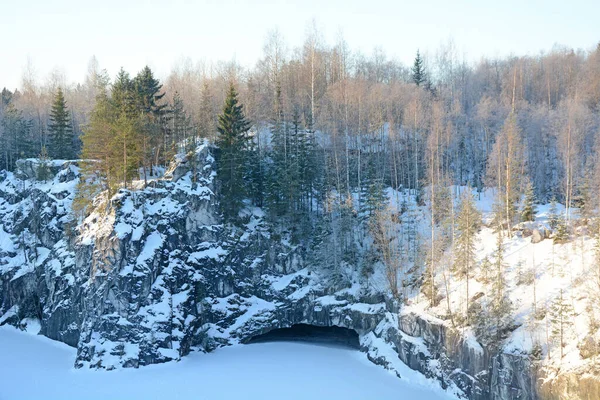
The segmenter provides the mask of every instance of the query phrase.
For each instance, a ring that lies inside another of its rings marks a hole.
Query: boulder
[[[540,242],[547,238],[549,236],[547,231],[544,229],[533,229],[531,237],[531,243],[535,244]]]

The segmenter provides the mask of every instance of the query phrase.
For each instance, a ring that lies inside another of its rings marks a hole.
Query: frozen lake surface
[[[140,368],[111,371],[77,370],[73,368],[75,349],[43,337],[5,326],[0,328],[0,400],[27,399],[61,400],[72,399],[204,399],[209,400],[228,399],[261,400],[278,399],[317,399],[364,400],[403,399],[436,400],[453,398],[434,385],[430,387],[399,379],[388,371],[369,362],[364,354],[356,350],[342,347],[290,342],[259,343],[223,348],[209,354],[194,353],[177,362]]]

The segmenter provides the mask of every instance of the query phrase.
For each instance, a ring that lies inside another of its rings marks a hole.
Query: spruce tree
[[[151,175],[154,174],[154,166],[166,163],[174,155],[173,134],[170,124],[171,116],[170,110],[167,103],[159,104],[166,93],[161,93],[162,87],[158,79],[154,79],[153,71],[147,66],[142,69],[130,83],[132,92],[134,112],[136,118],[142,118],[140,126],[141,130],[140,135],[142,142],[142,159],[144,170],[149,169]]]
[[[469,324],[469,280],[476,263],[476,259],[475,254],[477,234],[481,224],[481,215],[476,207],[470,189],[463,193],[459,209],[456,230],[455,248],[454,250],[455,258],[453,268],[459,277],[466,279],[466,306],[467,324]]]
[[[2,152],[3,161],[0,165],[3,169],[12,170],[15,166],[16,160],[20,158],[28,158],[38,155],[34,152],[31,135],[32,121],[24,118],[21,112],[12,103],[5,107],[4,114],[0,122],[0,127],[3,133],[0,137],[1,138],[0,145]]]
[[[257,135],[248,139],[248,144],[245,153],[246,166],[245,171],[245,180],[247,184],[248,195],[255,206],[262,207],[264,203],[265,181],[265,171],[266,169],[265,162],[259,140],[258,135]]]
[[[489,284],[493,276],[493,266],[488,256],[485,256],[481,262],[480,265],[480,274],[478,278],[480,278],[478,280],[485,284]]]
[[[219,133],[216,144],[219,148],[217,155],[217,177],[220,185],[221,197],[221,209],[226,220],[235,220],[242,207],[242,201],[246,193],[246,184],[244,180],[244,166],[247,165],[245,158],[248,138],[247,133],[250,127],[249,123],[245,118],[242,105],[238,103],[237,93],[232,83],[229,89],[222,112],[219,116],[217,129]]]
[[[558,244],[566,242],[569,238],[569,233],[567,224],[566,220],[564,216],[558,218],[555,224],[556,229],[555,230],[554,238],[553,239],[554,243]]]
[[[213,143],[215,140],[215,135],[216,131],[215,124],[215,114],[213,110],[212,99],[210,89],[207,82],[204,82],[201,94],[201,100],[200,109],[198,115],[198,122],[197,137],[209,139]]]
[[[57,159],[71,159],[75,158],[73,134],[73,130],[71,126],[69,114],[62,89],[58,87],[50,113],[50,123],[48,127],[50,142],[51,157]]]
[[[535,221],[536,215],[537,210],[535,204],[535,195],[533,186],[531,182],[532,181],[528,181],[526,189],[523,203],[523,207],[521,211],[521,221],[524,222]]]
[[[309,113],[305,118],[305,124],[306,129],[302,131],[299,139],[300,151],[299,164],[301,185],[301,197],[307,210],[312,211],[313,203],[313,199],[316,194],[315,192],[319,192],[320,184],[319,178],[324,175],[318,173],[318,169],[324,164],[319,162],[320,151],[318,153],[312,119]]]
[[[384,180],[382,172],[383,168],[382,163],[382,156],[380,152],[373,150],[378,147],[379,143],[378,138],[364,138],[368,143],[371,150],[365,153],[364,157],[366,161],[366,165],[364,169],[364,174],[361,180],[360,207],[361,214],[365,217],[371,217],[378,211],[385,207],[387,203],[387,196],[385,192]]]
[[[302,202],[301,181],[301,168],[302,164],[301,159],[302,155],[302,143],[304,136],[303,128],[300,121],[299,111],[295,108],[292,114],[291,124],[288,137],[289,149],[289,153],[287,165],[288,170],[287,175],[288,179],[286,187],[287,197],[289,203],[288,208],[292,214],[293,220],[298,223],[302,209],[301,202]],[[294,232],[298,228],[294,226]]]
[[[36,174],[37,180],[42,181],[47,181],[50,176],[50,170],[47,149],[46,151],[46,146],[42,146],[41,152],[38,158],[39,162],[37,167]]]
[[[589,176],[586,176],[584,179],[582,184],[578,187],[578,191],[577,195],[574,200],[575,204],[579,209],[579,216],[583,223],[587,226],[594,213],[594,208],[591,197],[590,180]]]
[[[413,82],[418,86],[426,82],[426,76],[424,68],[424,62],[418,49],[411,72],[411,77]]]
[[[273,108],[273,113],[271,123],[271,146],[270,153],[271,165],[269,171],[267,189],[268,194],[267,199],[267,204],[271,214],[276,217],[282,216],[287,210],[289,204],[286,198],[286,185],[288,181],[288,126],[285,120],[281,88],[277,85]]]
[[[159,116],[166,111],[167,104],[158,104],[160,100],[164,97],[165,93],[160,93],[162,86],[159,80],[154,78],[152,70],[146,65],[135,77],[132,82],[133,89],[135,93],[135,100],[137,109],[146,114],[152,113],[156,116]]]
[[[187,136],[188,130],[188,118],[181,98],[178,92],[175,92],[171,109],[172,119],[172,137],[173,139],[172,146],[176,148],[174,150],[178,152],[183,151],[187,152],[192,151],[195,147],[192,140]]]
[[[559,342],[560,350],[560,358],[562,359],[564,355],[564,351],[565,341],[570,330],[572,320],[575,315],[573,308],[565,297],[564,290],[560,289],[559,294],[552,303],[550,311],[550,319],[552,326],[552,338]]]
[[[111,100],[115,108],[119,113],[123,112],[131,116],[133,116],[137,114],[135,106],[134,87],[133,82],[128,73],[121,68],[111,88]]]
[[[504,249],[502,231],[497,231],[497,243],[494,264],[494,275],[487,307],[487,318],[480,322],[487,325],[484,344],[486,342],[492,348],[497,349],[501,347],[502,340],[506,338],[509,329],[513,324],[513,304],[506,292],[506,283],[504,273],[506,266],[504,262]]]

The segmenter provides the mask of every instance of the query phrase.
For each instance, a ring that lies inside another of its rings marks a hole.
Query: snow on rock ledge
[[[355,330],[359,335],[362,349],[372,361],[395,371],[400,377],[440,383],[443,387],[472,399],[535,399],[537,395],[521,377],[529,376],[530,368],[519,356],[492,357],[475,342],[468,340],[442,322],[398,307],[387,295],[362,284],[359,274],[352,276],[348,287],[337,287],[320,268],[314,266],[307,248],[291,245],[285,240],[273,242],[261,210],[249,208],[246,225],[240,229],[224,225],[219,214],[214,182],[214,161],[209,146],[203,144],[196,153],[196,177],[185,159],[179,159],[162,178],[137,191],[122,190],[75,228],[69,225],[68,215],[78,179],[78,170],[75,162],[62,162],[49,182],[34,182],[32,174],[36,166],[25,159],[19,176],[4,172],[0,183],[0,322],[21,325],[32,318],[41,321],[41,334],[77,347],[76,367],[109,369],[140,366],[180,359],[191,351],[210,351],[220,346],[243,343],[260,334],[301,323],[322,326],[339,326]]]

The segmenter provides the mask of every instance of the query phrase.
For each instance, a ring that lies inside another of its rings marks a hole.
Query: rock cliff
[[[0,176],[0,324],[26,325],[32,318],[41,321],[41,334],[77,348],[76,368],[111,368],[132,367],[177,360],[192,351],[210,351],[218,347],[245,342],[268,331],[301,323],[319,326],[341,326],[358,332],[362,351],[374,362],[396,371],[400,377],[407,365],[461,396],[472,399],[540,399],[536,372],[528,357],[511,354],[492,354],[439,319],[403,310],[384,288],[367,284],[357,271],[349,271],[342,285],[317,264],[308,245],[294,245],[279,235],[275,238],[260,209],[248,207],[241,228],[223,224],[218,209],[212,151],[206,144],[196,152],[198,171],[194,177],[184,158],[175,163],[165,176],[138,190],[122,190],[110,200],[96,198],[95,211],[76,227],[69,214],[79,176],[77,162],[65,162],[53,170],[49,182],[35,182],[28,162],[23,164],[26,170],[16,175],[3,171]],[[598,383],[571,382],[563,384],[573,393]]]

